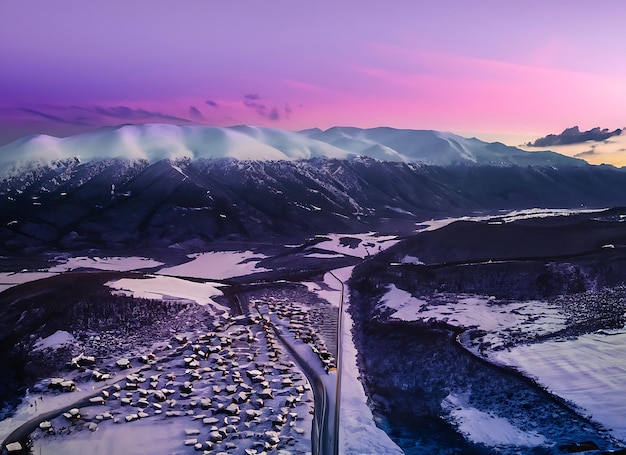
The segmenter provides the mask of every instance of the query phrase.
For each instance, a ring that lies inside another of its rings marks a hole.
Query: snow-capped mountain
[[[217,128],[162,125],[114,127],[63,139],[41,136],[25,138],[0,148],[0,162],[6,170],[0,184],[0,238],[2,251],[57,247],[65,250],[135,245],[165,247],[181,242],[207,242],[226,238],[261,240],[273,237],[297,237],[310,234],[408,226],[425,219],[483,211],[537,207],[601,207],[626,205],[626,172],[610,167],[590,166],[581,161],[550,153],[528,153],[509,147],[432,131],[340,128],[294,132],[248,127]],[[437,167],[424,162],[438,162]],[[380,160],[389,155],[393,160]]]
[[[474,138],[469,139],[454,134],[425,130],[404,130],[389,128],[366,129],[337,127],[323,131],[315,129],[298,132],[247,126],[224,127],[184,126],[161,124],[147,124],[105,128],[65,138],[40,135],[22,138],[0,148],[0,173],[18,169],[33,163],[42,165],[77,157],[83,162],[99,158],[123,158],[131,161],[146,160],[151,163],[164,159],[174,160],[230,157],[241,160],[294,160],[320,157],[345,159],[363,156],[383,161],[415,163],[445,166],[455,164],[473,164],[553,166],[583,166],[584,161],[549,152],[528,152],[498,143],[487,143]]]

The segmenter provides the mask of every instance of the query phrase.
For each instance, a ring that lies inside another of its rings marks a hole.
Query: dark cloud
[[[257,101],[259,99],[260,99],[258,95],[254,94],[247,94],[244,98],[243,102],[245,106],[251,109],[255,110],[258,115],[265,117],[268,115],[268,109],[266,105]]]
[[[102,115],[127,121],[142,120],[153,120],[158,119],[177,122],[189,123],[191,120],[162,113],[161,112],[149,111],[142,109],[136,109],[125,106],[105,107],[96,106],[92,108],[81,108],[81,109]]]
[[[208,100],[204,102],[211,107],[218,108],[219,106],[220,105],[216,102],[212,100]]]
[[[81,126],[90,126],[89,123],[84,122],[81,118],[73,119],[75,120],[67,119],[53,115],[33,109],[27,108],[22,108],[21,110],[28,113],[59,123],[70,125]]]
[[[278,106],[269,106],[260,101],[261,99],[260,95],[253,93],[249,93],[244,96],[243,102],[244,106],[254,110],[259,116],[265,117],[273,121],[280,120],[284,111],[284,117],[288,119],[292,113],[292,110],[288,103],[285,103],[284,107],[282,108]]]
[[[575,127],[565,129],[561,134],[550,134],[544,137],[536,139],[534,142],[526,144],[529,146],[538,147],[548,147],[558,145],[565,145],[583,143],[589,141],[603,141],[613,136],[620,135],[623,129],[618,129],[611,131],[597,127],[590,130],[581,132],[578,126],[573,126]]]
[[[274,121],[280,119],[280,115],[277,108],[275,106],[271,111],[268,116],[269,119]]]
[[[578,158],[582,158],[595,155],[596,154],[595,149],[593,146],[591,149],[574,155],[574,157]]]
[[[190,116],[196,119],[200,119],[199,120],[204,118],[203,114],[195,107],[194,106],[190,106],[189,108],[189,112]]]

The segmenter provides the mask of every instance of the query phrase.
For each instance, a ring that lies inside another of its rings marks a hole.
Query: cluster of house
[[[178,335],[161,351],[128,358],[120,358],[108,366],[96,366],[96,360],[82,356],[74,359],[69,364],[84,374],[90,372],[94,387],[102,388],[85,406],[74,408],[49,421],[41,422],[38,437],[59,437],[82,427],[95,432],[100,425],[128,424],[141,419],[153,419],[155,430],[162,419],[177,419],[181,426],[181,444],[200,453],[234,453],[259,454],[266,452],[286,454],[307,452],[310,448],[310,430],[313,408],[310,388],[301,372],[283,351],[269,324],[261,317],[241,317],[231,319],[218,329],[197,335]],[[71,392],[76,389],[76,383],[70,379],[54,378],[49,381],[49,387],[60,392]]]
[[[266,305],[269,311],[276,314],[281,319],[288,322],[288,329],[294,336],[310,346],[312,350],[319,358],[324,368],[327,372],[336,368],[336,360],[335,355],[324,340],[322,333],[330,331],[332,336],[336,336],[336,322],[329,325],[335,325],[332,327],[327,327],[324,321],[317,320],[313,320],[319,312],[313,311],[290,299],[275,298],[263,299],[263,304]],[[334,311],[331,307],[329,310]]]

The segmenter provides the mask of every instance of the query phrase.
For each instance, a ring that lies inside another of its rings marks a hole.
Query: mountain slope
[[[588,166],[568,168],[504,166],[422,166],[411,163],[383,162],[367,158],[344,160],[322,158],[292,161],[243,161],[230,158],[130,163],[122,159],[95,160],[84,163],[69,160],[0,182],[0,240],[3,251],[18,251],[28,248],[56,248],[65,250],[122,246],[163,247],[186,242],[209,242],[219,239],[262,240],[296,238],[316,233],[379,229],[410,230],[420,220],[485,211],[534,207],[602,207],[626,204],[626,173],[613,168]]]
[[[182,126],[159,124],[147,124],[105,128],[66,138],[57,138],[43,135],[26,137],[0,147],[0,174],[14,175],[29,166],[45,165],[78,157],[83,162],[99,159],[116,158],[154,163],[163,159],[175,160],[230,157],[242,160],[286,160],[309,159],[318,157],[348,159],[363,156],[383,161],[408,162],[445,166],[455,164],[527,165],[542,166],[586,166],[584,161],[548,152],[529,152],[497,143],[487,143],[474,138],[470,139],[449,133],[421,130],[404,130],[389,128],[364,129],[343,127],[336,127],[325,131],[309,130],[297,133],[275,129],[245,126],[228,127]]]

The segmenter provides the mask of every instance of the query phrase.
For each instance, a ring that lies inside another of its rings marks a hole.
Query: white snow
[[[335,128],[315,134],[293,132],[276,129],[247,126],[219,127],[194,125],[144,124],[103,128],[69,137],[59,138],[46,135],[35,135],[21,138],[0,148],[0,173],[32,163],[46,165],[55,160],[63,160],[78,157],[84,162],[99,158],[121,158],[131,160],[146,160],[152,163],[165,159],[171,160],[230,157],[241,160],[293,160],[323,157],[342,159],[357,159],[362,155],[385,161],[423,163],[446,165],[457,162],[471,162],[514,163],[521,159],[526,163],[546,164],[555,161],[559,155],[532,154],[511,147],[499,152],[489,148],[486,142],[466,138],[450,133],[416,130]],[[557,160],[569,163],[574,161],[564,156]]]
[[[514,426],[506,419],[489,412],[485,412],[468,405],[468,396],[451,394],[443,400],[441,405],[444,410],[449,411],[449,419],[471,442],[493,446],[535,447],[546,443],[546,438],[536,432],[526,432]]]
[[[186,263],[172,267],[164,268],[159,271],[159,274],[176,276],[212,279],[218,280],[247,275],[254,273],[267,271],[269,270],[262,267],[257,267],[257,263],[267,256],[249,251],[219,251],[193,254],[188,256],[193,260]]]
[[[149,258],[132,256],[130,257],[88,257],[82,256],[80,257],[72,257],[50,268],[49,272],[64,272],[80,268],[87,268],[111,271],[129,271],[157,267],[164,264]]]
[[[497,218],[499,222],[504,222],[506,223],[526,219],[573,215],[578,214],[601,212],[606,209],[570,209],[548,208],[532,208],[522,210],[504,211],[501,215],[467,216],[450,218],[436,219],[417,223],[417,227],[416,232],[423,232],[437,230],[450,224],[457,221],[488,221]]]
[[[402,450],[394,443],[384,431],[376,426],[371,410],[367,405],[367,399],[360,378],[357,363],[357,351],[352,338],[352,332],[353,320],[348,312],[349,304],[349,290],[346,285],[345,294],[344,311],[342,317],[342,378],[340,414],[340,453],[353,455],[380,454],[403,454]],[[334,272],[344,283],[351,275],[353,267],[347,267]]]
[[[0,292],[12,287],[28,282],[51,277],[56,275],[56,273],[42,272],[29,272],[26,271],[22,272],[0,272]]]
[[[210,305],[221,311],[228,311],[228,309],[216,303],[212,298],[223,294],[218,288],[222,285],[218,283],[201,283],[189,281],[184,279],[166,276],[158,276],[150,275],[146,278],[139,279],[129,278],[125,278],[105,283],[110,287],[116,290],[115,293],[140,298],[164,300],[190,300],[202,305]]]
[[[424,265],[424,262],[420,260],[416,257],[410,255],[406,255],[399,261],[403,264],[422,265]]]
[[[309,258],[315,258],[324,259],[335,258],[344,257],[344,255],[342,254],[327,252],[319,252],[315,253],[309,253],[304,256],[304,257]]]
[[[34,346],[34,350],[37,351],[46,349],[50,348],[54,349],[62,346],[68,344],[72,344],[75,340],[74,336],[68,332],[61,330],[57,330],[55,333],[45,338],[41,339],[36,342]]]
[[[61,160],[78,157],[83,161],[88,161],[98,158],[122,158],[130,160],[146,160],[152,163],[164,159],[175,160],[186,159],[231,157],[242,160],[285,160],[306,159],[321,156],[344,159],[353,154],[348,151],[297,133],[267,128],[259,128],[243,126],[226,128],[205,126],[181,126],[165,124],[143,124],[100,129],[65,138],[60,138],[44,135],[26,137],[0,147],[0,172],[33,162],[44,165],[54,160]]]
[[[624,419],[626,412],[626,396],[623,391],[626,380],[626,330],[603,332],[584,335],[575,339],[556,341],[549,341],[537,344],[516,346],[510,349],[489,353],[489,358],[503,364],[514,366],[531,377],[535,378],[555,394],[572,402],[584,410],[595,420],[611,430],[612,435],[626,442],[626,423]]]
[[[329,234],[322,236],[329,239],[316,244],[314,247],[317,250],[322,250],[360,258],[366,258],[394,245],[399,241],[395,236],[380,236],[375,232],[360,234]],[[346,237],[360,240],[359,244],[354,248],[341,244],[341,239]]]
[[[414,297],[410,293],[391,284],[378,305],[395,310],[389,317],[406,321],[423,321],[434,319],[459,327],[480,329],[488,333],[472,340],[473,345],[465,346],[473,350],[486,343],[492,349],[502,347],[513,334],[518,337],[525,334],[529,337],[556,332],[566,327],[566,317],[557,306],[545,302],[532,300],[528,301],[499,302],[490,297],[447,294],[439,294],[435,300],[428,300]]]
[[[47,438],[33,441],[33,453],[50,453],[62,453],[68,455],[97,454],[123,454],[134,455],[155,454],[194,453],[193,450],[183,451],[181,444],[185,434],[185,427],[189,425],[187,419],[179,419],[173,418],[156,422],[151,418],[146,419],[139,419],[129,423],[115,425],[111,424],[98,425],[97,431],[75,431],[69,436],[61,438]]]
[[[419,313],[422,306],[427,304],[426,300],[416,298],[406,291],[399,289],[392,283],[388,288],[387,292],[381,299],[381,303],[379,304],[391,309],[396,310],[391,316],[393,318],[408,321],[420,319]]]

